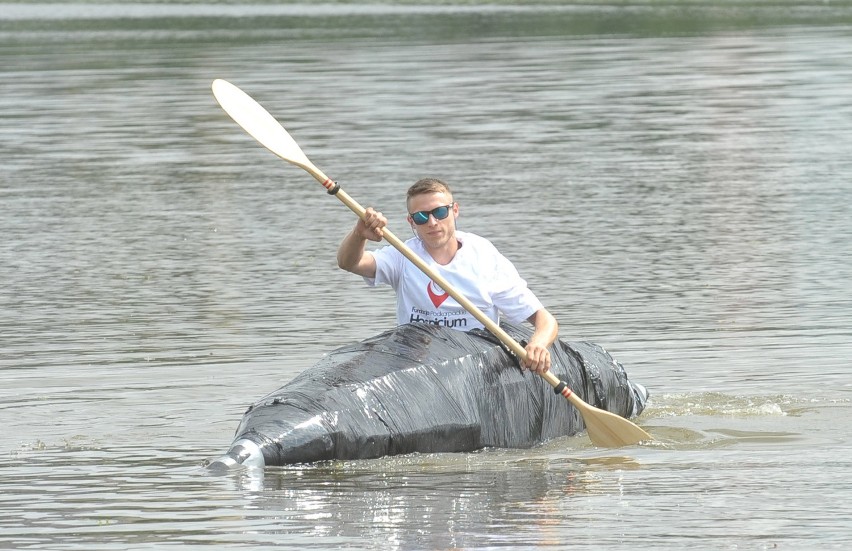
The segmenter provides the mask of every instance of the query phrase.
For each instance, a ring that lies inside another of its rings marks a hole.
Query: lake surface
[[[848,2],[663,2],[502,4],[397,3],[0,4],[0,425],[0,548],[115,550],[150,548],[453,549],[847,549],[852,542],[852,404],[852,5]],[[393,291],[366,288],[359,278],[336,269],[335,251],[354,217],[308,175],[262,149],[226,116],[209,93],[214,78],[225,78],[249,92],[283,123],[313,162],[362,203],[384,211],[397,235],[404,235],[404,191],[421,176],[438,176],[451,183],[461,206],[460,226],[493,240],[559,320],[562,338],[600,343],[653,393],[649,408],[637,421],[657,442],[620,450],[595,449],[583,435],[529,449],[411,456],[210,475],[201,465],[225,451],[247,406],[310,367],[332,349],[386,331],[394,322]]]

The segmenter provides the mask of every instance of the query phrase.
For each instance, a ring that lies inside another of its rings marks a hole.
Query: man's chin
[[[428,235],[421,238],[426,245],[430,248],[439,248],[445,245],[449,241],[448,236],[442,234],[437,235]]]

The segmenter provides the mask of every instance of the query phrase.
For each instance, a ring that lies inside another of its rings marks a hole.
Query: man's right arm
[[[359,218],[354,227],[346,236],[340,244],[337,255],[338,266],[342,269],[369,278],[374,278],[376,274],[376,264],[374,256],[369,252],[365,250],[367,240],[380,241],[383,235],[381,230],[387,223],[386,219],[381,213],[367,207],[364,221]]]

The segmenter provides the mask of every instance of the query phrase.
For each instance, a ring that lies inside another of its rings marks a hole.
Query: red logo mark
[[[436,293],[433,287],[433,282],[430,280],[427,286],[427,292],[432,302],[436,308],[440,306],[449,296],[449,293],[445,292],[441,294]],[[436,286],[439,290],[441,288]]]

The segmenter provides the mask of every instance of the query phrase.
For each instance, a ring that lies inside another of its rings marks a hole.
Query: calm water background
[[[416,6],[401,1],[390,4],[0,4],[0,453],[0,548],[115,550],[142,548],[479,549],[546,547],[588,549],[846,549],[852,542],[850,361],[852,346],[852,8],[848,2],[732,2],[556,4],[522,8],[501,3]],[[211,476],[201,464],[227,449],[245,406],[289,380],[337,346],[374,335],[394,323],[392,291],[369,289],[335,267],[335,247],[354,219],[307,175],[259,147],[219,109],[208,89],[213,78],[225,78],[244,88],[281,120],[312,160],[361,202],[384,210],[398,236],[405,234],[403,190],[422,175],[442,176],[457,188],[462,228],[488,236],[507,254],[560,321],[562,337],[603,344],[654,396],[640,423],[658,443],[624,450],[594,449],[585,437],[563,439],[529,450],[419,456]]]

